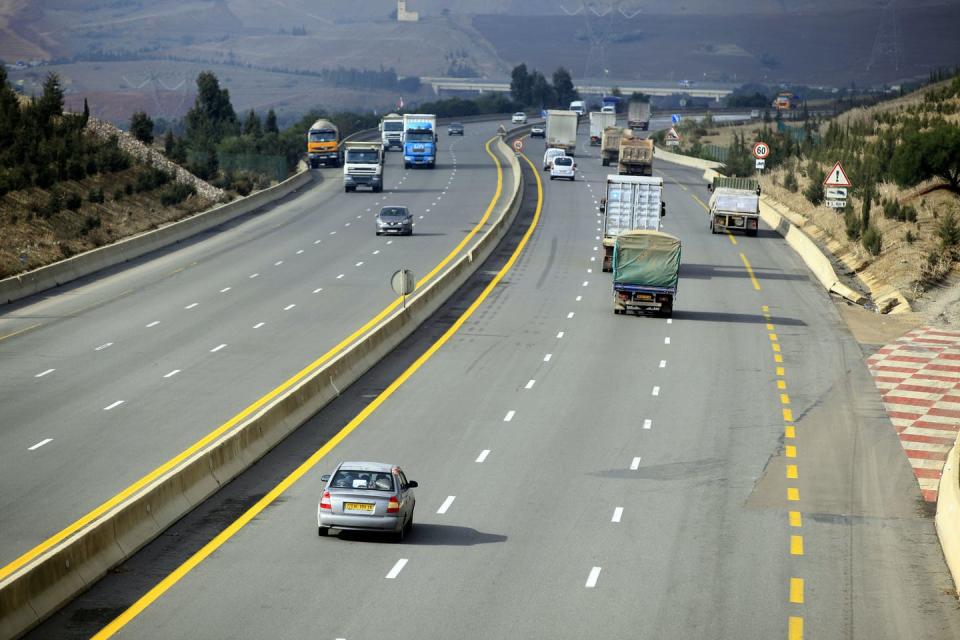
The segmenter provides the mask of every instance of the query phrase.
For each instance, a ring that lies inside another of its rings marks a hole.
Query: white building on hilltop
[[[407,11],[407,4],[406,0],[397,0],[397,20],[400,22],[415,22],[419,20],[419,13],[414,11]]]

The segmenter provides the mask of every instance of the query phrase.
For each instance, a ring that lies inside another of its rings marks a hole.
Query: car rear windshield
[[[380,217],[398,217],[403,218],[409,215],[408,211],[404,208],[399,207],[383,208],[379,213]]]
[[[391,472],[379,472],[343,469],[340,469],[334,476],[329,487],[339,489],[363,490],[380,491],[394,491],[394,482]]]
[[[567,166],[572,165],[572,159],[568,157],[562,156],[555,159],[554,164],[561,166]]]

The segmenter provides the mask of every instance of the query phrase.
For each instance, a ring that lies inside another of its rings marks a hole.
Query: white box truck
[[[616,122],[616,114],[613,112],[590,112],[589,116],[590,132],[590,146],[600,146],[604,130],[608,127],[613,127]]]
[[[626,231],[641,230],[659,231],[666,208],[662,199],[663,189],[663,179],[659,177],[615,175],[608,175],[606,182],[606,195],[601,204],[601,211],[605,212],[602,243],[604,248],[603,271],[608,272],[612,269],[613,250],[617,236]]]
[[[546,147],[563,149],[567,155],[574,156],[576,145],[578,115],[575,111],[557,110],[548,110],[546,121]]]
[[[348,142],[344,144],[345,149],[343,170],[344,192],[355,191],[358,186],[368,186],[375,192],[381,192],[383,188],[383,181],[384,151],[380,142]]]

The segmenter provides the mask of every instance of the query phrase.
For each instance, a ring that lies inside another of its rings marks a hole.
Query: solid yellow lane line
[[[700,198],[695,195],[691,194],[691,196],[704,210],[709,212],[709,208],[708,205],[703,202]]]
[[[738,243],[736,239],[729,230],[725,230],[726,234],[730,241],[735,247]]]
[[[0,580],[5,578],[38,556],[81,529],[202,449],[255,413],[264,406],[312,373],[367,332],[402,304],[402,298],[397,298],[372,318],[321,356],[248,406],[185,450],[153,470],[99,506],[0,569]],[[497,137],[488,140],[485,145],[486,152],[493,160],[497,169],[497,186],[493,197],[490,201],[483,216],[467,235],[439,264],[416,284],[420,287],[457,256],[475,234],[479,232],[489,219],[502,192],[503,182],[503,171],[500,161],[489,147]]]
[[[530,166],[537,181],[537,204],[532,221],[512,255],[481,293],[445,333],[381,393],[358,413],[348,424],[248,510],[213,539],[94,636],[92,640],[101,640],[112,637],[239,531],[319,463],[341,442],[356,429],[388,399],[454,335],[488,297],[514,265],[529,241],[539,222],[543,199],[542,183],[536,168],[526,156],[521,156]]]
[[[747,270],[755,290],[761,290],[760,285],[748,260],[744,253],[740,253],[741,259],[744,265]]]
[[[12,332],[5,335],[0,336],[0,341],[28,332],[39,327],[43,325],[43,323],[37,323],[26,327]]]

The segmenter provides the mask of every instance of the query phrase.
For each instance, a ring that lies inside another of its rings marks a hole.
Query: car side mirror
[[[325,483],[329,481],[331,477],[331,474],[325,474],[321,476],[321,481]]]
[[[573,167],[575,169],[577,168],[577,164],[574,164]]]
[[[707,188],[709,192],[712,192],[713,190],[713,185],[712,183],[708,183]]]
[[[410,489],[411,488],[417,488],[419,485],[417,481],[411,481],[413,480],[407,482],[406,488]]]
[[[662,202],[661,203],[661,210],[660,215],[661,217],[665,217],[666,213],[666,203]]]

